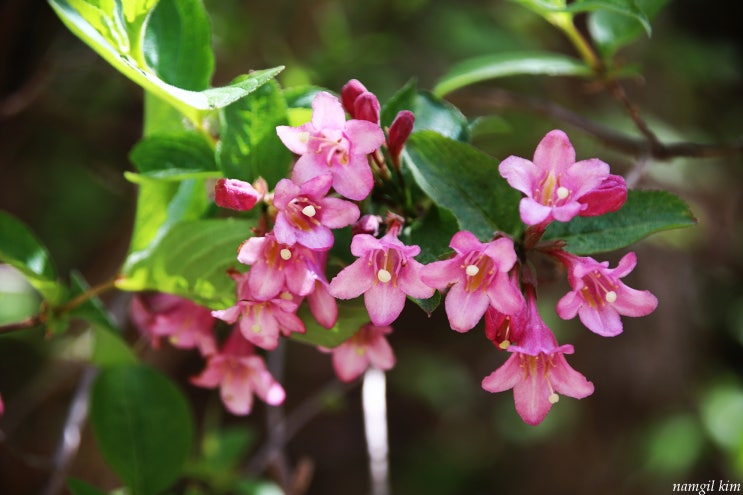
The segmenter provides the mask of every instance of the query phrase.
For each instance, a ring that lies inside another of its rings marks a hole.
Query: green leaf
[[[498,172],[499,161],[467,144],[450,139],[430,131],[423,131],[412,134],[405,149],[406,164],[409,166],[418,185],[439,206],[447,209],[453,213],[457,220],[460,229],[470,231],[483,241],[490,240],[496,230],[514,234],[521,228],[518,206],[520,194],[509,186]]]
[[[193,91],[175,86],[164,81],[151,69],[137,53],[130,53],[129,48],[111,40],[109,35],[103,34],[71,4],[69,0],[49,0],[50,4],[66,26],[115,68],[127,77],[145,89],[174,106],[195,125],[200,126],[204,112],[224,107],[247,95],[276,76],[284,67],[277,67],[253,72],[237,83],[222,87]],[[105,20],[112,24],[117,17]],[[84,0],[76,0],[77,4]]]
[[[132,24],[136,24],[138,20],[146,16],[158,2],[158,0],[124,0],[122,3],[124,17],[127,23]]]
[[[629,191],[628,198],[625,204],[619,211],[595,217],[577,217],[567,223],[553,222],[547,229],[543,237],[544,241],[562,239],[567,242],[566,250],[575,254],[584,255],[615,250],[628,246],[651,234],[670,229],[693,226],[696,220],[686,204],[676,196],[666,191]]]
[[[143,50],[147,65],[166,83],[188,90],[199,91],[208,88],[214,69],[214,56],[211,46],[211,30],[209,18],[201,0],[160,0],[152,12],[146,26]],[[138,3],[152,2],[152,0],[142,0]]]
[[[336,347],[344,342],[354,335],[363,325],[369,323],[369,315],[364,305],[357,302],[351,302],[347,303],[339,303],[338,321],[330,330],[322,326],[314,319],[309,311],[302,307],[298,314],[305,324],[306,329],[306,333],[302,334],[298,333],[291,333],[290,339],[316,346],[328,348],[332,348]]]
[[[133,291],[156,290],[186,297],[206,306],[214,308],[223,308],[234,304],[235,298],[234,282],[226,273],[228,269],[237,266],[236,255],[240,244],[251,235],[250,229],[252,222],[230,219],[222,219],[183,221],[176,224],[150,246],[145,255],[137,255],[128,259],[121,277],[116,284],[119,289]]]
[[[217,172],[216,164],[213,150],[203,137],[196,132],[184,132],[177,133],[156,134],[145,137],[136,144],[130,153],[129,158],[139,172],[151,177],[163,177],[196,172]]]
[[[580,60],[561,54],[546,52],[508,52],[477,57],[458,63],[440,79],[432,92],[440,97],[466,86],[488,80],[510,76],[521,75],[575,76],[584,77],[592,76],[593,72],[590,67]]]
[[[77,11],[88,24],[101,36],[109,43],[123,53],[129,52],[130,47],[130,42],[127,30],[123,24],[121,18],[121,11],[120,7],[115,0],[67,0],[70,6]]]
[[[7,213],[0,211],[0,261],[9,264],[21,272],[28,280],[31,285],[48,301],[53,305],[61,303],[65,296],[65,288],[57,279],[57,275],[47,250],[29,229],[19,220]]]
[[[67,479],[67,487],[70,491],[72,495],[107,495],[106,492],[99,489],[79,479],[71,477]]]
[[[413,83],[409,83],[393,96],[381,111],[381,124],[386,127],[390,125],[399,111],[404,110],[411,110],[415,116],[414,131],[433,130],[444,136],[466,142],[469,138],[469,123],[466,117],[452,104],[431,93],[423,91],[418,91]]]
[[[611,10],[599,10],[590,14],[588,18],[588,29],[594,41],[605,60],[610,60],[619,49],[635,40],[646,32],[645,26],[635,17]],[[637,5],[646,15],[649,20],[653,19],[669,0],[635,0]]]
[[[639,6],[637,0],[577,0],[568,4],[565,0],[513,0],[549,19],[550,14],[560,12],[564,12],[573,14],[585,12],[604,11],[609,11],[633,18],[641,25],[649,36],[651,32],[651,28],[650,23],[646,14]]]
[[[121,478],[134,495],[152,495],[162,492],[177,480],[184,464],[191,452],[193,435],[193,421],[187,401],[180,390],[165,376],[153,369],[142,365],[112,367],[102,370],[94,383],[91,394],[91,422],[100,448],[106,461]]]
[[[406,244],[418,245],[421,249],[420,253],[415,259],[424,264],[436,261],[452,251],[449,245],[452,237],[459,229],[457,220],[449,210],[432,205],[424,216],[411,225],[410,229],[404,229],[403,238]]]
[[[281,179],[287,176],[292,160],[292,153],[283,145],[276,132],[276,126],[288,124],[287,107],[284,97],[277,83],[273,82],[261,86],[251,97],[240,100],[220,110],[220,129],[221,137],[216,154],[220,168],[226,177],[252,182],[259,177],[263,177],[271,188]]]

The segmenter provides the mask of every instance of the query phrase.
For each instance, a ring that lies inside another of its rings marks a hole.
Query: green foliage
[[[441,78],[433,89],[433,93],[438,96],[443,96],[463,87],[487,80],[517,75],[579,76],[586,77],[593,75],[592,69],[583,62],[579,60],[565,55],[546,52],[507,52],[482,56],[463,61],[455,65]]]
[[[73,495],[106,495],[106,492],[100,490],[91,485],[79,479],[75,478],[68,478],[67,483],[67,487]]]
[[[298,314],[305,324],[306,329],[306,333],[302,334],[298,333],[292,333],[290,337],[293,340],[316,346],[328,348],[333,348],[338,346],[351,337],[359,330],[361,326],[369,322],[369,315],[363,304],[358,304],[362,301],[357,302],[339,303],[339,310],[338,319],[336,323],[332,328],[328,329],[322,326],[312,317],[310,313],[302,308]]]
[[[130,153],[129,158],[141,174],[147,177],[152,178],[175,180],[182,180],[186,177],[192,178],[205,175],[212,176],[219,175],[217,169],[213,150],[200,134],[184,131],[179,133],[161,134],[154,134],[146,137],[137,143]]]
[[[9,264],[21,272],[27,278],[29,282],[42,296],[46,300],[53,304],[59,304],[65,297],[65,287],[58,281],[54,266],[47,250],[30,230],[24,224],[14,217],[0,210],[0,261]]]
[[[646,32],[647,28],[645,24],[636,17],[614,10],[602,9],[591,13],[588,18],[588,28],[594,41],[605,60],[610,60],[620,48],[634,41]],[[670,0],[635,0],[634,4],[645,14],[648,20],[652,19]]]
[[[614,250],[626,247],[653,233],[671,229],[691,226],[697,223],[688,207],[681,199],[671,193],[663,191],[630,191],[626,203],[619,211],[595,217],[577,217],[566,223],[553,222],[546,230],[543,240],[563,239],[567,242],[566,250],[576,254],[584,255]]]
[[[101,371],[94,383],[91,394],[91,421],[100,448],[106,460],[134,495],[153,495],[163,491],[175,482],[180,475],[184,463],[191,453],[193,433],[193,419],[186,399],[177,387],[165,376],[151,368],[141,365],[111,367]]]
[[[606,11],[616,13],[635,20],[650,36],[651,28],[648,16],[636,0],[578,0],[568,3],[564,0],[513,0],[549,19],[551,14],[558,13],[568,13],[573,14],[585,12]]]
[[[240,100],[220,110],[220,138],[216,154],[218,164],[225,177],[252,182],[259,177],[264,177],[271,189],[282,178],[287,176],[293,155],[281,142],[276,132],[276,126],[289,124],[286,102],[278,84],[272,81],[258,89],[252,97]]]
[[[467,144],[449,139],[437,133],[429,131],[423,131],[412,134],[405,151],[406,165],[410,168],[419,187],[440,207],[446,208],[454,214],[461,230],[469,230],[482,240],[490,240],[496,230],[514,234],[521,228],[518,212],[519,193],[510,187],[498,172],[498,161]]]
[[[234,304],[235,296],[234,282],[227,275],[227,270],[237,264],[236,253],[239,246],[250,234],[251,222],[234,219],[208,219],[200,220],[180,221],[150,245],[145,254],[140,252],[131,254],[116,285],[121,289],[131,291],[154,290],[179,295],[213,308],[222,308]]]

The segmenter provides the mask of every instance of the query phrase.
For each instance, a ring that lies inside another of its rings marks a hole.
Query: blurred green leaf
[[[646,32],[646,27],[638,18],[612,10],[597,10],[589,15],[587,24],[591,36],[605,60],[610,60],[619,49],[632,42]],[[669,0],[635,0],[636,4],[645,14],[649,20],[653,19]]]
[[[704,426],[715,443],[722,448],[735,454],[743,450],[743,387],[737,382],[730,380],[725,380],[717,383],[704,392],[701,402],[701,418]]]
[[[470,231],[483,241],[492,239],[494,232],[499,231],[515,234],[521,227],[518,211],[519,193],[510,187],[498,172],[499,161],[467,144],[450,139],[431,131],[420,131],[412,134],[405,149],[406,163],[410,168],[417,183],[438,206],[448,209],[456,218],[460,229]]]
[[[143,50],[146,63],[160,79],[171,85],[188,90],[199,91],[208,88],[214,68],[214,56],[211,46],[211,30],[209,18],[201,0],[160,0],[156,2],[149,0],[139,0],[140,4],[157,4],[150,16],[145,29]]]
[[[549,18],[550,13],[563,12],[575,14],[584,12],[607,11],[614,12],[635,19],[650,36],[651,31],[651,26],[647,15],[636,0],[578,0],[568,3],[564,0],[512,0],[519,3],[544,17]]]
[[[590,77],[593,73],[590,67],[580,60],[561,54],[546,52],[510,52],[481,56],[463,61],[453,66],[439,81],[433,89],[433,93],[440,97],[466,86],[488,80],[510,76],[527,74],[532,75],[565,76],[571,76]]]
[[[272,81],[259,88],[251,97],[240,100],[220,110],[220,138],[216,154],[219,166],[226,177],[252,182],[259,177],[264,177],[271,189],[281,179],[287,176],[292,160],[292,153],[283,145],[276,132],[276,126],[288,124],[287,107],[284,97],[277,83]]]
[[[99,489],[79,479],[71,477],[67,479],[67,487],[73,495],[106,495],[106,492]]]
[[[583,255],[616,250],[630,245],[653,233],[671,229],[693,226],[697,222],[689,208],[680,198],[666,191],[629,191],[627,201],[619,211],[595,217],[576,217],[568,223],[552,222],[544,233],[543,240],[563,239],[567,242],[566,250],[575,254]]]
[[[415,116],[414,132],[424,130],[433,130],[444,136],[466,142],[469,138],[469,123],[466,117],[455,106],[431,93],[418,90],[413,82],[406,85],[389,100],[381,110],[381,122],[383,127],[388,127],[393,121],[398,112],[402,110],[411,110]]]
[[[302,334],[298,333],[291,333],[290,339],[316,346],[328,348],[332,348],[336,347],[344,342],[354,335],[363,325],[369,323],[369,315],[364,305],[357,302],[343,303],[339,301],[339,310],[338,319],[335,325],[330,329],[321,326],[304,307],[300,308],[299,316],[305,324],[306,329],[306,333]]]
[[[152,244],[145,255],[128,259],[121,276],[117,281],[117,288],[131,291],[156,290],[186,297],[206,306],[214,308],[223,308],[234,304],[235,298],[234,282],[226,273],[228,269],[237,265],[236,257],[238,248],[245,239],[251,236],[250,228],[253,223],[229,218],[221,219],[183,221],[176,224]]]
[[[65,296],[65,287],[58,281],[52,261],[47,250],[29,229],[19,220],[7,213],[0,211],[0,261],[11,265],[23,274],[34,288],[48,301],[53,305],[61,303]]]
[[[697,461],[701,459],[704,447],[704,437],[701,430],[701,426],[696,418],[688,414],[683,414],[667,418],[655,425],[644,435],[645,449],[643,466],[655,475],[661,474],[680,476],[692,469]]]
[[[134,495],[155,495],[172,485],[180,475],[183,466],[191,451],[193,435],[193,421],[188,403],[180,390],[164,375],[154,369],[141,365],[112,367],[102,370],[94,382],[91,394],[91,420],[96,439],[106,461],[121,478]]]
[[[179,133],[155,134],[146,137],[139,141],[130,152],[129,158],[139,172],[151,177],[163,177],[196,172],[217,172],[217,168],[213,150],[203,137],[197,133],[184,131]]]

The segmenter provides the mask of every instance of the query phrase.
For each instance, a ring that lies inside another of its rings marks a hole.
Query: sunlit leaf
[[[584,77],[592,76],[593,72],[590,67],[580,60],[561,54],[545,52],[509,52],[483,56],[463,61],[453,66],[439,81],[433,91],[437,96],[442,96],[463,87],[487,80],[517,75],[577,76]]]
[[[617,50],[635,40],[646,33],[646,28],[641,21],[634,17],[612,10],[597,10],[589,15],[587,25],[592,38],[605,59],[610,60]],[[635,0],[637,5],[646,15],[649,20],[653,19],[669,0]]]
[[[663,191],[630,191],[626,203],[619,211],[595,217],[577,217],[566,223],[554,222],[547,228],[543,240],[564,239],[567,243],[566,250],[576,254],[589,254],[614,250],[626,247],[656,232],[695,225],[696,221],[689,208],[681,199],[671,193]]]
[[[193,132],[184,132],[177,133],[156,134],[145,137],[136,144],[130,153],[129,158],[139,172],[151,176],[158,173],[177,171],[186,172],[217,172],[216,164],[213,150],[200,134]]]

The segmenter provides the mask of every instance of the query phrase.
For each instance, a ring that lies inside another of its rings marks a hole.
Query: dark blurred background
[[[596,122],[637,135],[620,104],[596,86],[577,80],[517,77],[460,91],[450,97],[470,117],[496,113],[501,119],[493,132],[475,138],[475,143],[498,158],[513,154],[530,157],[538,140],[551,128],[563,128],[571,137],[579,158],[600,157],[611,164],[613,172],[634,175],[637,187],[671,189],[688,202],[699,221],[697,228],[655,235],[634,247],[640,262],[627,284],[654,292],[661,304],[651,317],[625,320],[625,333],[609,340],[590,333],[576,321],[559,321],[553,306],[566,289],[559,276],[542,284],[542,315],[563,343],[573,343],[577,352],[568,361],[595,383],[596,393],[583,401],[563,398],[540,427],[526,427],[515,413],[511,393],[492,395],[479,388],[480,381],[504,360],[478,329],[462,336],[448,329],[442,308],[430,318],[411,305],[390,338],[399,362],[387,379],[393,494],[635,494],[671,493],[674,483],[699,483],[714,479],[743,484],[743,165],[740,154],[714,159],[680,158],[662,163],[617,152],[581,130],[527,111],[487,102],[494,89],[558,104]],[[0,208],[24,220],[48,247],[63,277],[76,269],[92,284],[112,277],[126,254],[137,190],[121,174],[131,168],[126,155],[141,134],[143,93],[70,33],[42,0],[4,0],[0,5]],[[521,49],[546,49],[572,54],[563,36],[537,16],[509,1],[379,0],[363,2],[205,0],[212,18],[217,65],[215,86],[251,69],[287,65],[279,80],[286,86],[314,83],[337,91],[350,77],[359,79],[383,101],[412,78],[428,89],[456,62],[480,54]],[[623,81],[627,93],[662,140],[710,143],[723,147],[740,140],[743,133],[743,38],[736,1],[672,0],[654,21],[652,39],[644,38],[619,53],[627,63],[640,63],[644,77]],[[70,399],[82,372],[72,337],[44,340],[41,329],[0,339],[0,390],[7,404],[0,426],[0,494],[43,493]],[[369,485],[358,387],[334,399],[331,410],[314,418],[288,445],[289,461],[313,466],[308,494],[368,493]],[[332,379],[329,357],[294,341],[287,346],[287,412]],[[202,367],[195,355],[167,349],[144,356],[179,379],[197,404],[215,397],[188,387],[185,381]],[[34,311],[34,304],[14,274],[0,266],[0,318],[4,323]],[[109,490],[117,484],[103,464],[87,429],[70,473]],[[228,419],[260,435],[264,413],[260,409],[248,419]],[[126,295],[107,298],[117,315],[125,316]],[[601,256],[615,264],[623,252]]]

